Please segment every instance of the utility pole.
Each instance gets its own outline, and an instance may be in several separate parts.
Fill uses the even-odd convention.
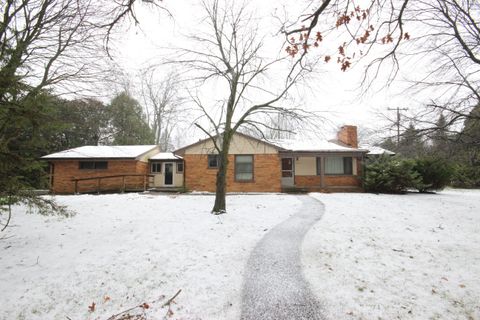
[[[401,110],[404,111],[408,110],[408,108],[403,108],[397,107],[395,108],[387,108],[387,110],[396,110],[397,114],[397,119],[396,123],[397,129],[397,147],[398,147],[400,140],[400,119],[401,117],[400,112]]]

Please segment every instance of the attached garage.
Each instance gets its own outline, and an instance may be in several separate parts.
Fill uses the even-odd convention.
[[[144,190],[149,185],[148,166],[148,159],[159,152],[159,147],[155,145],[140,145],[136,146],[85,146],[54,153],[41,158],[49,161],[50,169],[50,189],[52,193],[61,194],[89,192],[122,191]]]

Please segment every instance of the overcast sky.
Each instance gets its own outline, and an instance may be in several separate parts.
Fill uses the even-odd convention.
[[[310,82],[308,87],[300,88],[298,93],[304,97],[303,102],[306,108],[313,111],[320,111],[327,120],[320,125],[326,137],[331,137],[337,126],[348,124],[356,125],[362,129],[376,130],[386,125],[377,112],[388,112],[387,108],[405,107],[414,108],[421,104],[409,95],[400,95],[402,82],[398,81],[392,86],[379,91],[374,89],[362,94],[357,88],[363,72],[363,65],[359,64],[347,72],[340,71],[339,65],[335,63],[320,63],[315,79]],[[186,1],[164,1],[165,5],[171,13],[171,17],[161,10],[156,10],[140,5],[136,10],[140,23],[139,27],[131,27],[121,36],[121,40],[116,42],[116,49],[119,63],[133,78],[138,70],[158,61],[165,55],[165,48],[183,47],[190,45],[184,36],[194,33],[202,24],[201,20],[204,16],[204,12],[200,5],[198,0]],[[247,6],[255,8],[255,14],[265,34],[266,40],[271,47],[272,55],[276,55],[282,47],[284,38],[277,32],[280,26],[278,20],[274,19],[274,15],[281,16],[285,9],[284,4],[292,1],[282,0],[251,1]],[[375,81],[376,88],[380,88],[385,82],[381,77]],[[291,10],[292,15],[303,8],[298,7]],[[389,112],[393,117],[394,111]],[[403,79],[401,74],[398,79]]]

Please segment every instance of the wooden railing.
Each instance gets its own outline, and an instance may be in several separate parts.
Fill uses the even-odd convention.
[[[75,194],[79,193],[79,187],[78,185],[79,181],[96,181],[96,187],[94,191],[100,194],[101,188],[101,182],[103,179],[122,178],[122,182],[118,189],[122,192],[125,192],[127,187],[126,178],[129,177],[143,177],[143,191],[147,191],[148,182],[149,184],[148,178],[152,178],[155,176],[152,174],[125,174],[123,175],[111,175],[101,176],[82,178],[73,178],[72,180],[74,183],[74,190]]]

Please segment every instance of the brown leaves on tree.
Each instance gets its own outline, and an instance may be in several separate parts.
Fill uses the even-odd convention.
[[[362,44],[370,46],[376,43],[389,44],[394,42],[394,38],[398,32],[390,33],[379,39],[377,38],[378,33],[374,32],[375,28],[373,24],[370,24],[370,8],[364,9],[358,6],[343,12],[337,12],[334,17],[336,18],[335,24],[337,29],[342,26],[346,26],[350,24],[356,24],[348,27],[350,34],[355,34],[355,36],[337,47],[338,52],[333,56],[337,55],[337,62],[340,66],[340,70],[344,72],[351,68],[357,52],[359,57],[363,56]],[[302,49],[304,54],[313,48],[320,48],[320,42],[324,41],[324,35],[319,31],[311,30],[303,25],[295,34],[298,34],[298,37],[289,35],[290,39],[286,38],[289,44],[286,48],[286,51],[293,59]],[[410,34],[406,32],[400,34],[399,41],[404,40],[410,40]],[[353,54],[347,55],[347,50],[349,51],[354,44],[358,46],[358,50],[353,50]],[[323,55],[324,62],[327,63],[332,59],[332,55]],[[308,42],[309,38],[313,40],[313,44]],[[351,30],[357,30],[357,32],[351,32]]]
[[[341,64],[341,71],[345,72],[351,65],[351,62],[349,61],[350,60],[344,59]]]
[[[295,55],[299,52],[298,46],[299,45],[295,44],[291,46],[287,46],[286,50],[287,54],[289,54],[292,58],[296,56]]]
[[[391,34],[387,34],[387,36],[384,36],[381,40],[382,44],[386,44],[391,43],[393,42],[393,38]]]
[[[345,24],[345,25],[350,23],[351,19],[349,15],[345,14],[342,14],[337,18],[336,25],[337,28]]]
[[[368,39],[370,35],[370,31],[368,30],[366,30],[364,34],[362,34],[364,35],[358,38],[356,38],[356,43],[359,44],[365,44]]]
[[[348,13],[339,13],[336,22],[336,26],[337,28],[343,25],[348,25],[352,20],[352,18],[354,18],[358,21],[363,21],[368,19],[369,13],[370,15],[369,9],[361,9],[360,6],[356,6],[353,10]]]

